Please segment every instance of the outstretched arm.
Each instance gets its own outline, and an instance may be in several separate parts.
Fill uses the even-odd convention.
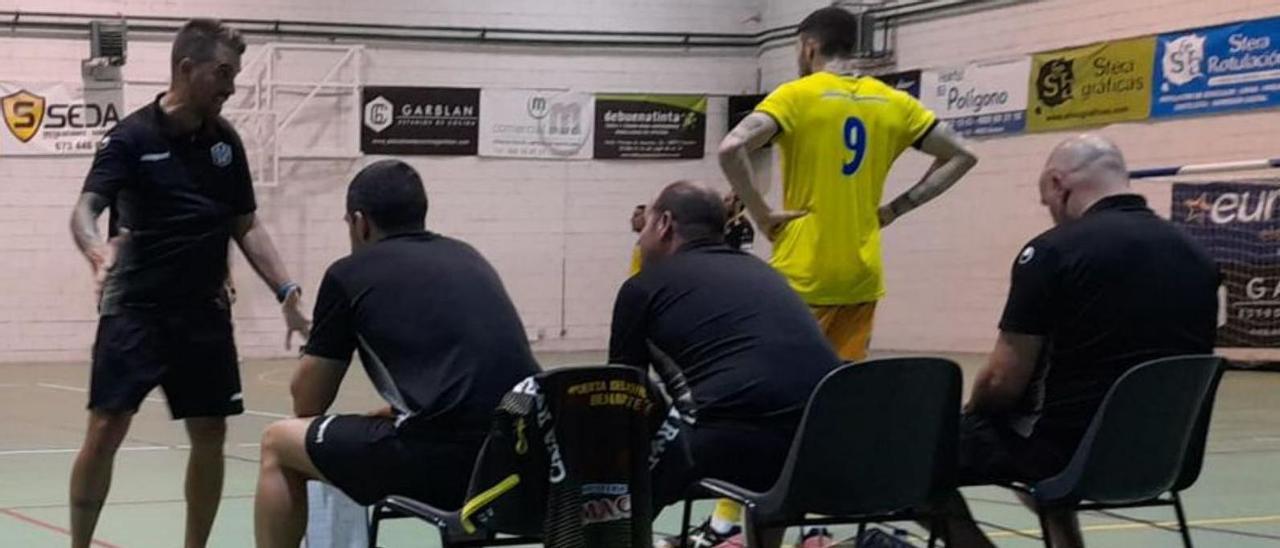
[[[288,330],[286,336],[286,347],[290,346],[293,334],[297,332],[305,339],[309,334],[310,322],[302,311],[300,289],[292,282],[265,226],[261,224],[254,213],[248,213],[234,219],[233,236],[251,265],[272,291],[279,299],[284,291],[282,306]]]
[[[919,182],[887,204],[881,207],[879,211],[881,227],[886,227],[899,217],[917,208],[940,195],[961,179],[978,161],[976,155],[969,150],[964,140],[943,123],[939,123],[924,138],[920,144],[921,151],[934,156],[935,160]]]

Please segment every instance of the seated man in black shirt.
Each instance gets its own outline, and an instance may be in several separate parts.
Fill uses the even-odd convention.
[[[365,506],[391,494],[409,496],[447,509],[460,507],[479,446],[488,429],[492,412],[502,396],[518,382],[537,371],[522,323],[496,272],[480,254],[465,243],[423,230],[427,199],[419,175],[407,164],[389,159],[368,166],[357,175],[347,191],[347,219],[354,252],[330,266],[318,290],[313,330],[291,385],[297,417],[272,424],[263,435],[261,467],[255,506],[255,534],[258,548],[297,548],[305,530],[307,504],[305,483],[309,478],[331,483]],[[354,351],[388,407],[366,415],[323,415],[332,403]]]
[[[1108,390],[1123,373],[1146,361],[1175,355],[1212,353],[1214,346],[1219,276],[1216,266],[1201,246],[1150,210],[1141,196],[1131,193],[1124,159],[1114,144],[1100,136],[1084,135],[1066,140],[1053,151],[1040,177],[1040,196],[1057,226],[1028,242],[1014,261],[1009,297],[1000,323],[1000,334],[987,366],[978,374],[961,423],[960,484],[978,485],[1011,480],[1032,482],[1056,475],[1065,468]],[[1046,532],[1056,547],[1084,546],[1073,511],[1050,513]],[[951,525],[954,546],[992,546],[970,519],[955,519]],[[968,516],[958,495],[950,502],[958,515]]]
[[[610,363],[646,368],[653,364],[685,412],[696,414],[696,423],[686,432],[694,466],[690,469],[665,458],[654,474],[654,501],[662,505],[677,501],[691,484],[707,476],[730,481],[751,489],[768,490],[777,479],[809,396],[822,378],[841,363],[806,306],[774,270],[754,256],[729,248],[724,242],[726,210],[721,196],[700,184],[681,181],[667,186],[647,209],[639,240],[644,268],[621,287],[615,304],[609,353]]]

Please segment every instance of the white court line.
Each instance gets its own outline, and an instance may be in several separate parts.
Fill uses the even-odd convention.
[[[281,419],[294,418],[290,415],[270,412],[250,410],[245,410],[243,414],[247,415],[271,418]]]
[[[48,383],[36,383],[36,386],[50,389],[83,393],[87,393],[88,389],[71,386]],[[279,419],[292,418],[292,415],[262,411],[250,410],[245,410],[243,414],[247,415]],[[167,403],[164,399],[152,397],[146,397],[145,401],[156,403]]]
[[[79,452],[79,448],[57,448],[53,449],[10,450],[0,451],[0,456],[44,455],[57,454],[71,454]],[[127,452],[189,450],[192,446],[184,444],[185,445],[167,446],[128,446],[119,448],[118,451]],[[241,443],[234,446],[238,448],[260,448],[260,443]]]

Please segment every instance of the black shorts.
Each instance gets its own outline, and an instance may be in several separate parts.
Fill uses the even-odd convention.
[[[389,495],[401,495],[425,502],[444,510],[455,510],[461,508],[484,434],[438,436],[397,431],[393,419],[355,415],[330,415],[316,418],[307,430],[306,447],[308,456],[327,481],[361,505],[370,505]]]
[[[789,452],[797,426],[792,420],[781,424],[756,425],[733,422],[700,423],[696,426],[682,430],[680,436],[685,440],[668,448],[654,473],[653,486],[655,508],[659,509],[683,499],[690,488],[703,479],[720,479],[757,492],[768,491],[776,482]]]
[[[1070,452],[1060,448],[1056,444],[1035,436],[1025,438],[1000,422],[986,416],[974,414],[961,415],[958,451],[958,481],[960,485],[987,485],[998,482],[1034,482],[1056,475],[1064,469],[1071,456]]]
[[[173,418],[216,417],[235,415],[244,412],[237,356],[229,310],[213,307],[193,307],[189,308],[154,310],[127,310],[100,318],[94,350],[90,387],[89,409],[114,413],[136,411],[149,392],[157,386],[163,388]]]

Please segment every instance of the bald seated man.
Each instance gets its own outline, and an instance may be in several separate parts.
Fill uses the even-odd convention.
[[[1056,226],[1031,240],[1016,256],[999,335],[986,367],[978,373],[961,422],[959,477],[961,485],[984,485],[999,481],[1034,482],[1057,474],[1065,468],[1108,390],[1121,375],[1145,361],[1177,355],[1212,353],[1215,341],[1219,271],[1203,247],[1149,209],[1144,198],[1131,191],[1125,160],[1115,144],[1102,136],[1085,134],[1067,139],[1053,150],[1041,173],[1039,193]],[[993,546],[974,525],[958,493],[950,502],[961,517],[950,522],[953,546]],[[1073,511],[1049,514],[1047,530],[1055,547],[1084,546]]]

